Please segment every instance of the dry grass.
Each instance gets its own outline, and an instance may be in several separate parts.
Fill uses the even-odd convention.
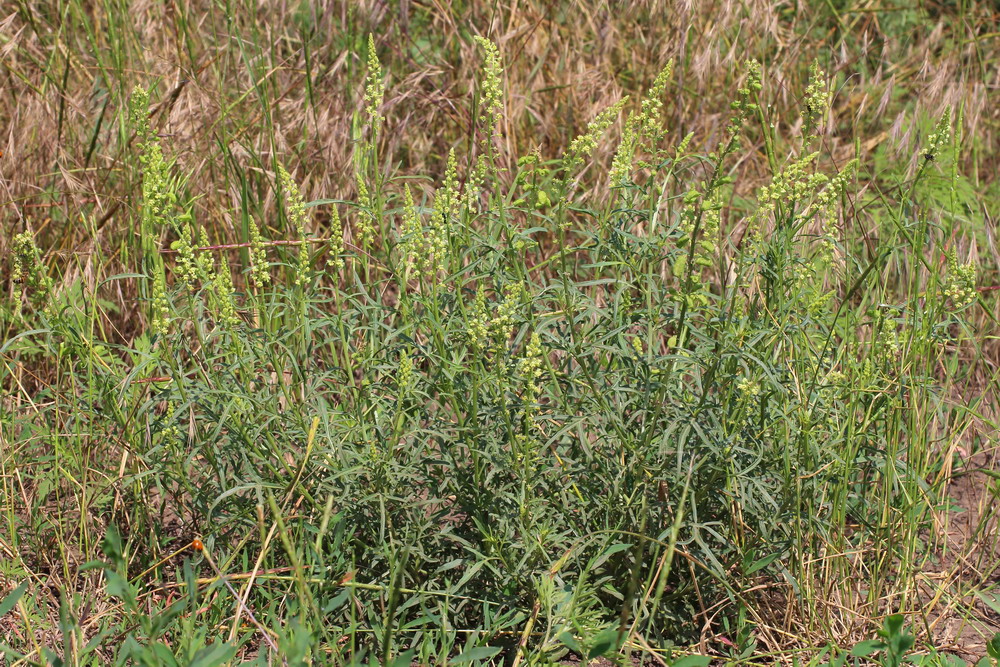
[[[987,3],[977,3],[960,17],[943,7],[936,23],[914,20],[912,30],[900,31],[892,25],[910,12],[869,2],[834,19],[823,3],[793,4],[717,2],[631,3],[621,8],[600,3],[573,5],[525,2],[462,7],[433,3],[316,3],[302,12],[285,2],[265,2],[254,11],[237,11],[231,25],[213,3],[133,3],[126,14],[107,13],[107,7],[78,1],[28,4],[0,22],[6,93],[0,101],[0,117],[8,119],[2,159],[5,218],[17,229],[29,222],[60,251],[78,250],[81,216],[98,217],[106,235],[127,230],[135,178],[120,168],[127,146],[118,128],[127,92],[136,84],[157,84],[153,120],[200,199],[196,214],[218,240],[238,238],[231,211],[239,206],[238,179],[246,179],[255,193],[256,212],[273,221],[273,164],[279,158],[299,177],[307,198],[351,198],[353,191],[351,119],[359,104],[364,35],[373,30],[390,73],[383,152],[392,175],[439,172],[449,147],[467,148],[471,142],[468,100],[479,58],[464,26],[495,39],[505,60],[508,97],[503,133],[510,157],[541,147],[543,156],[557,156],[597,113],[622,95],[645,89],[667,59],[679,63],[667,114],[677,138],[694,131],[694,145],[712,145],[721,130],[740,61],[754,55],[766,64],[765,97],[773,101],[775,117],[796,106],[807,75],[804,64],[818,56],[839,82],[827,145],[833,155],[853,153],[842,137],[864,136],[863,155],[887,142],[899,154],[913,155],[914,119],[935,115],[947,104],[965,103],[965,133],[978,138],[981,149],[967,156],[969,171],[988,181],[996,169],[998,107],[987,105],[987,91],[997,86],[995,18]],[[759,161],[749,159],[739,166],[744,176],[767,171]],[[887,115],[895,120],[889,133],[871,134]],[[89,31],[65,29],[77,23],[89,24]],[[796,128],[778,127],[779,136],[792,134]]]

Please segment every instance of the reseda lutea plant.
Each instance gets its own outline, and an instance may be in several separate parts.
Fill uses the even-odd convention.
[[[365,105],[356,128],[355,201],[306,201],[305,188],[276,160],[268,173],[284,216],[247,222],[245,238],[214,246],[189,213],[184,184],[148,126],[147,95],[137,88],[131,113],[142,167],[141,252],[136,268],[148,285],[145,331],[124,351],[135,365],[109,364],[78,375],[80,387],[109,402],[93,419],[110,420],[130,452],[120,465],[131,498],[156,498],[162,510],[129,516],[128,551],[136,556],[136,586],[175,576],[167,545],[149,537],[167,517],[183,517],[225,573],[253,572],[232,582],[242,601],[269,625],[278,654],[323,661],[444,662],[446,655],[549,662],[574,651],[590,658],[651,644],[664,649],[698,638],[703,629],[766,609],[751,589],[766,575],[800,616],[835,626],[818,592],[856,595],[853,553],[867,548],[914,558],[939,490],[926,482],[941,461],[929,416],[935,403],[933,374],[912,355],[943,355],[915,341],[917,334],[956,320],[974,299],[974,277],[953,254],[944,292],[955,309],[923,308],[928,292],[888,293],[877,277],[912,253],[902,234],[871,254],[849,231],[864,167],[854,159],[833,167],[817,140],[829,113],[829,87],[817,63],[805,97],[798,144],[780,145],[764,115],[765,71],[749,60],[720,141],[702,150],[699,136],[674,136],[664,124],[674,64],[667,64],[637,103],[625,98],[605,109],[561,155],[502,156],[503,60],[496,44],[477,38],[485,69],[476,96],[474,142],[452,149],[433,188],[387,176],[378,138],[394,121],[383,113],[386,84],[372,38],[368,39]],[[233,623],[231,592],[221,589],[193,613],[224,642],[252,641],[256,632]],[[764,141],[771,170],[764,185],[744,184],[735,166],[749,139]],[[866,572],[866,594],[878,601],[902,562],[882,558]],[[622,137],[606,169],[599,148],[625,113]],[[149,625],[135,624],[133,643],[160,641]],[[320,206],[331,206],[327,230],[310,216]],[[912,285],[925,278],[921,263],[908,263]],[[125,616],[160,612],[153,600],[148,609],[126,608]]]

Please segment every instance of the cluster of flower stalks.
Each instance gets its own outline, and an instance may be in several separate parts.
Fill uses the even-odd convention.
[[[784,583],[804,616],[820,609],[809,597],[845,584],[858,548],[916,552],[925,537],[938,463],[939,365],[973,333],[966,316],[978,303],[975,266],[959,256],[961,231],[929,189],[956,188],[959,141],[950,109],[931,126],[914,167],[893,196],[867,190],[864,160],[826,155],[824,139],[839,126],[831,111],[831,81],[816,62],[797,118],[779,119],[797,132],[780,137],[766,111],[771,87],[759,62],[746,62],[721,136],[676,136],[664,121],[675,82],[668,62],[644,95],[610,104],[560,155],[505,155],[503,55],[494,43],[477,37],[484,67],[472,101],[475,139],[441,156],[442,174],[424,179],[398,174],[392,156],[379,155],[394,120],[382,116],[387,79],[369,37],[363,107],[354,128],[353,198],[307,200],[308,180],[276,160],[262,171],[278,202],[268,218],[244,214],[228,238],[211,238],[179,169],[149,121],[150,91],[135,87],[127,120],[142,188],[132,202],[136,225],[128,256],[139,316],[127,343],[85,320],[99,302],[77,304],[55,286],[30,232],[14,238],[12,306],[4,314],[45,343],[24,354],[52,354],[81,397],[89,431],[114,434],[108,468],[119,472],[95,500],[127,536],[108,559],[134,554],[144,574],[115,590],[139,590],[172,568],[168,545],[146,539],[168,520],[183,524],[222,576],[248,571],[196,605],[202,626],[242,632],[232,610],[255,614],[251,633],[265,633],[259,650],[348,659],[365,653],[427,664],[437,655],[532,650],[552,658],[613,652],[631,637],[662,646],[696,637],[705,624],[746,617],[749,591],[765,576]],[[738,167],[747,150],[764,152],[771,172],[750,183]],[[134,646],[151,646],[163,628],[135,620]],[[858,234],[860,214],[886,220],[875,242]],[[143,613],[162,612],[168,603],[152,597]],[[268,627],[269,612],[296,620]]]

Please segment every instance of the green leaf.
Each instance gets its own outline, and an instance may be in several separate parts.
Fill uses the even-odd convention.
[[[895,614],[887,617],[884,622],[884,636],[889,637],[894,637],[902,634],[902,629],[904,621],[904,618],[902,614]]]
[[[768,566],[781,555],[779,551],[763,557],[754,562],[746,571],[747,576],[748,575],[752,574]]]
[[[913,646],[915,642],[915,638],[911,635],[905,634],[901,634],[895,636],[890,639],[889,643],[892,651],[895,655],[900,656],[905,655]]]
[[[348,599],[350,592],[349,588],[344,588],[340,593],[335,596],[325,605],[324,610],[325,613],[329,613],[341,607]]]
[[[488,559],[478,561],[468,568],[453,590],[458,591],[485,565],[488,563]]]
[[[596,569],[602,565],[613,555],[622,551],[630,549],[633,545],[622,543],[616,543],[603,551],[599,556],[594,559],[588,569]]]
[[[108,283],[116,280],[135,279],[149,279],[149,276],[143,273],[124,273],[113,275],[103,280],[98,286],[101,287]]]
[[[997,613],[1000,614],[1000,597],[996,594],[981,591],[977,593],[984,604]]]
[[[488,659],[496,655],[501,651],[501,647],[474,647],[464,651],[454,659],[450,661],[453,664],[464,664]]]
[[[885,643],[879,640],[867,640],[859,643],[851,650],[851,655],[855,657],[866,657],[886,648],[887,646]]]
[[[65,662],[55,653],[50,649],[43,647],[42,649],[42,653],[45,658],[45,664],[49,667],[65,667]]]
[[[12,610],[27,589],[30,581],[26,579],[0,602],[0,619]]]
[[[580,644],[570,631],[567,630],[559,634],[556,639],[573,652],[579,654],[583,654],[583,649]]]
[[[1000,662],[1000,633],[998,633],[986,644],[987,654],[995,660]]]
[[[390,667],[410,667],[413,663],[413,657],[416,653],[416,649],[411,649],[395,657],[390,664]]]
[[[318,199],[303,203],[304,208],[309,208],[327,204],[338,204],[351,203],[344,200],[338,199]]]
[[[938,655],[939,659],[939,665],[942,667],[968,667],[966,661],[956,655],[948,653],[942,653]]]
[[[591,660],[595,658],[605,656],[615,651],[620,647],[621,641],[624,637],[624,633],[621,633],[617,627],[612,627],[604,630],[597,634],[587,655],[587,659]]]
[[[224,663],[232,659],[236,652],[236,648],[225,643],[214,643],[199,650],[192,659],[189,667],[215,667]]]
[[[0,348],[0,354],[4,353],[19,339],[37,334],[50,333],[52,329],[36,329],[34,330],[29,330],[18,334],[7,340]]]
[[[135,595],[133,590],[125,578],[112,569],[105,569],[105,576],[107,581],[106,586],[109,595],[122,599],[129,608],[135,608]]]
[[[149,655],[155,657],[161,667],[178,667],[178,662],[173,653],[167,645],[160,641],[156,641],[147,648],[145,652]]]
[[[710,664],[711,660],[710,656],[696,655],[690,655],[681,658],[671,663],[671,667],[706,667]]]

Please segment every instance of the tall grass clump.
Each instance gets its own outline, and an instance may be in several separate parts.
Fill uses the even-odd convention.
[[[917,613],[922,603],[915,576],[942,546],[932,524],[952,446],[974,415],[941,392],[959,351],[976,345],[977,269],[959,250],[963,144],[951,109],[940,116],[896,192],[869,188],[871,167],[857,156],[823,151],[832,87],[818,63],[812,67],[799,118],[770,116],[768,71],[754,59],[745,63],[724,124],[714,137],[679,136],[668,121],[674,63],[665,64],[645,95],[612,103],[559,155],[505,153],[503,59],[493,41],[476,39],[485,64],[474,93],[474,140],[452,146],[438,175],[402,175],[378,151],[394,120],[382,113],[387,87],[373,37],[368,36],[365,104],[354,121],[356,198],[307,201],[296,175],[275,156],[261,164],[281,215],[260,219],[245,211],[245,239],[211,239],[182,174],[148,124],[149,93],[138,87],[123,121],[136,137],[129,163],[141,179],[141,194],[127,204],[138,228],[124,273],[105,277],[100,289],[54,290],[30,233],[17,238],[14,270],[24,286],[8,310],[17,327],[1,351],[23,367],[46,359],[52,375],[3,425],[4,437],[30,456],[49,446],[34,472],[34,506],[4,513],[9,542],[33,570],[59,571],[65,583],[56,635],[35,632],[45,613],[19,594],[15,602],[24,630],[2,645],[11,661],[220,665],[238,656],[264,664],[551,663],[572,654],[588,659],[645,650],[671,661],[710,630],[727,638],[720,654],[749,658],[783,626],[826,641],[872,631],[884,615]],[[136,334],[127,341],[101,326],[105,283],[137,285]],[[764,184],[744,183],[735,165],[757,145],[767,157]],[[859,216],[879,216],[879,238],[861,237]],[[16,476],[4,470],[4,493],[21,497]],[[4,385],[25,380],[5,362]],[[778,123],[801,128],[791,137],[775,132]],[[48,554],[45,544],[80,545]]]

